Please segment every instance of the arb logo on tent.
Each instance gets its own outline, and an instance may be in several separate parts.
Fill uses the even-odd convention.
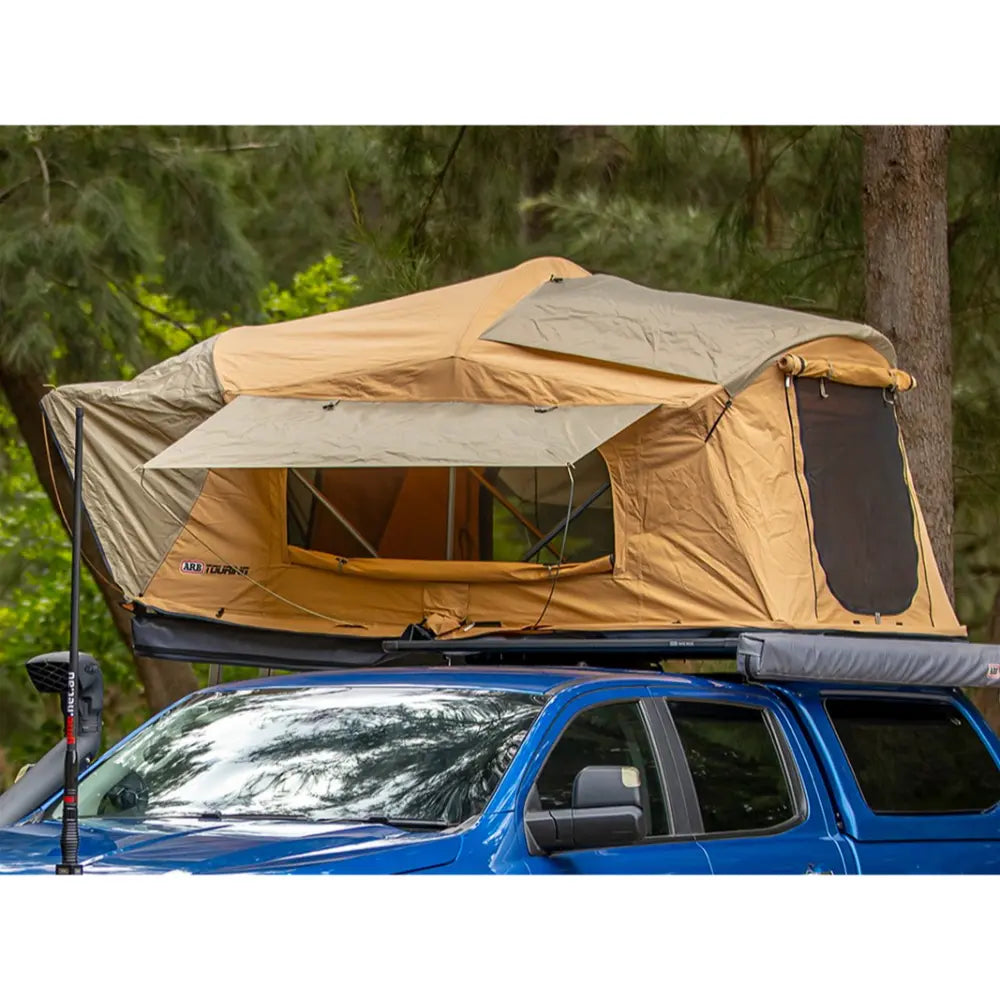
[[[181,564],[180,569],[182,573],[189,574],[203,574],[205,571],[205,565],[202,561],[188,560],[184,560]]]
[[[1000,663],[990,663],[987,667],[987,678],[990,680],[1000,680]]]

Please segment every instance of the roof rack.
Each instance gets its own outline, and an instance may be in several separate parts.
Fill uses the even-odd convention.
[[[665,661],[726,661],[751,680],[799,680],[931,685],[1000,686],[1000,647],[969,643],[965,637],[849,634],[826,631],[792,633],[738,628],[726,629],[563,632],[510,632],[441,639],[419,624],[410,626],[401,637],[390,639],[292,633],[174,616],[137,607],[132,620],[133,646],[137,654],[228,665],[295,671],[443,665],[580,666],[586,667],[664,669]]]
[[[503,636],[491,635],[460,639],[396,639],[383,641],[382,646],[387,654],[416,653],[436,653],[449,660],[459,659],[465,662],[527,663],[541,658],[550,663],[556,658],[581,660],[589,665],[607,665],[610,661],[625,667],[637,661],[645,664],[662,660],[702,660],[735,659],[740,635],[665,636],[661,633],[648,635],[622,635],[606,634],[587,637],[573,636]]]

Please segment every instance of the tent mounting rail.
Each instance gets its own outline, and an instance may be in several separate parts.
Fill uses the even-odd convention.
[[[494,653],[546,653],[552,655],[596,656],[617,655],[646,656],[663,659],[735,659],[740,637],[700,637],[680,639],[657,637],[604,637],[570,639],[561,637],[507,637],[485,636],[465,639],[402,639],[386,640],[381,645],[386,653],[413,652],[432,652],[453,655],[478,655]]]

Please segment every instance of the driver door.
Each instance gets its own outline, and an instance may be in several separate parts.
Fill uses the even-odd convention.
[[[527,871],[539,874],[709,874],[710,868],[707,855],[700,845],[678,832],[686,829],[686,821],[677,817],[671,807],[682,808],[669,757],[662,752],[657,717],[646,694],[621,692],[616,698],[604,690],[598,696],[583,697],[572,702],[554,724],[537,759],[520,803],[521,835],[524,839]],[[636,844],[561,851],[546,855],[532,854],[522,823],[525,808],[566,809],[571,807],[573,782],[580,770],[590,765],[608,765],[637,768],[641,777],[641,798],[645,821],[646,835]]]

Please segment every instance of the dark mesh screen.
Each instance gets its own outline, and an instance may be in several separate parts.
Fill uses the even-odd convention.
[[[814,526],[814,543],[831,591],[844,608],[859,614],[896,614],[908,609],[918,585],[918,554],[914,531],[914,520],[899,441],[894,407],[886,402],[881,389],[840,384],[827,380],[799,379],[795,388],[805,475]]]

